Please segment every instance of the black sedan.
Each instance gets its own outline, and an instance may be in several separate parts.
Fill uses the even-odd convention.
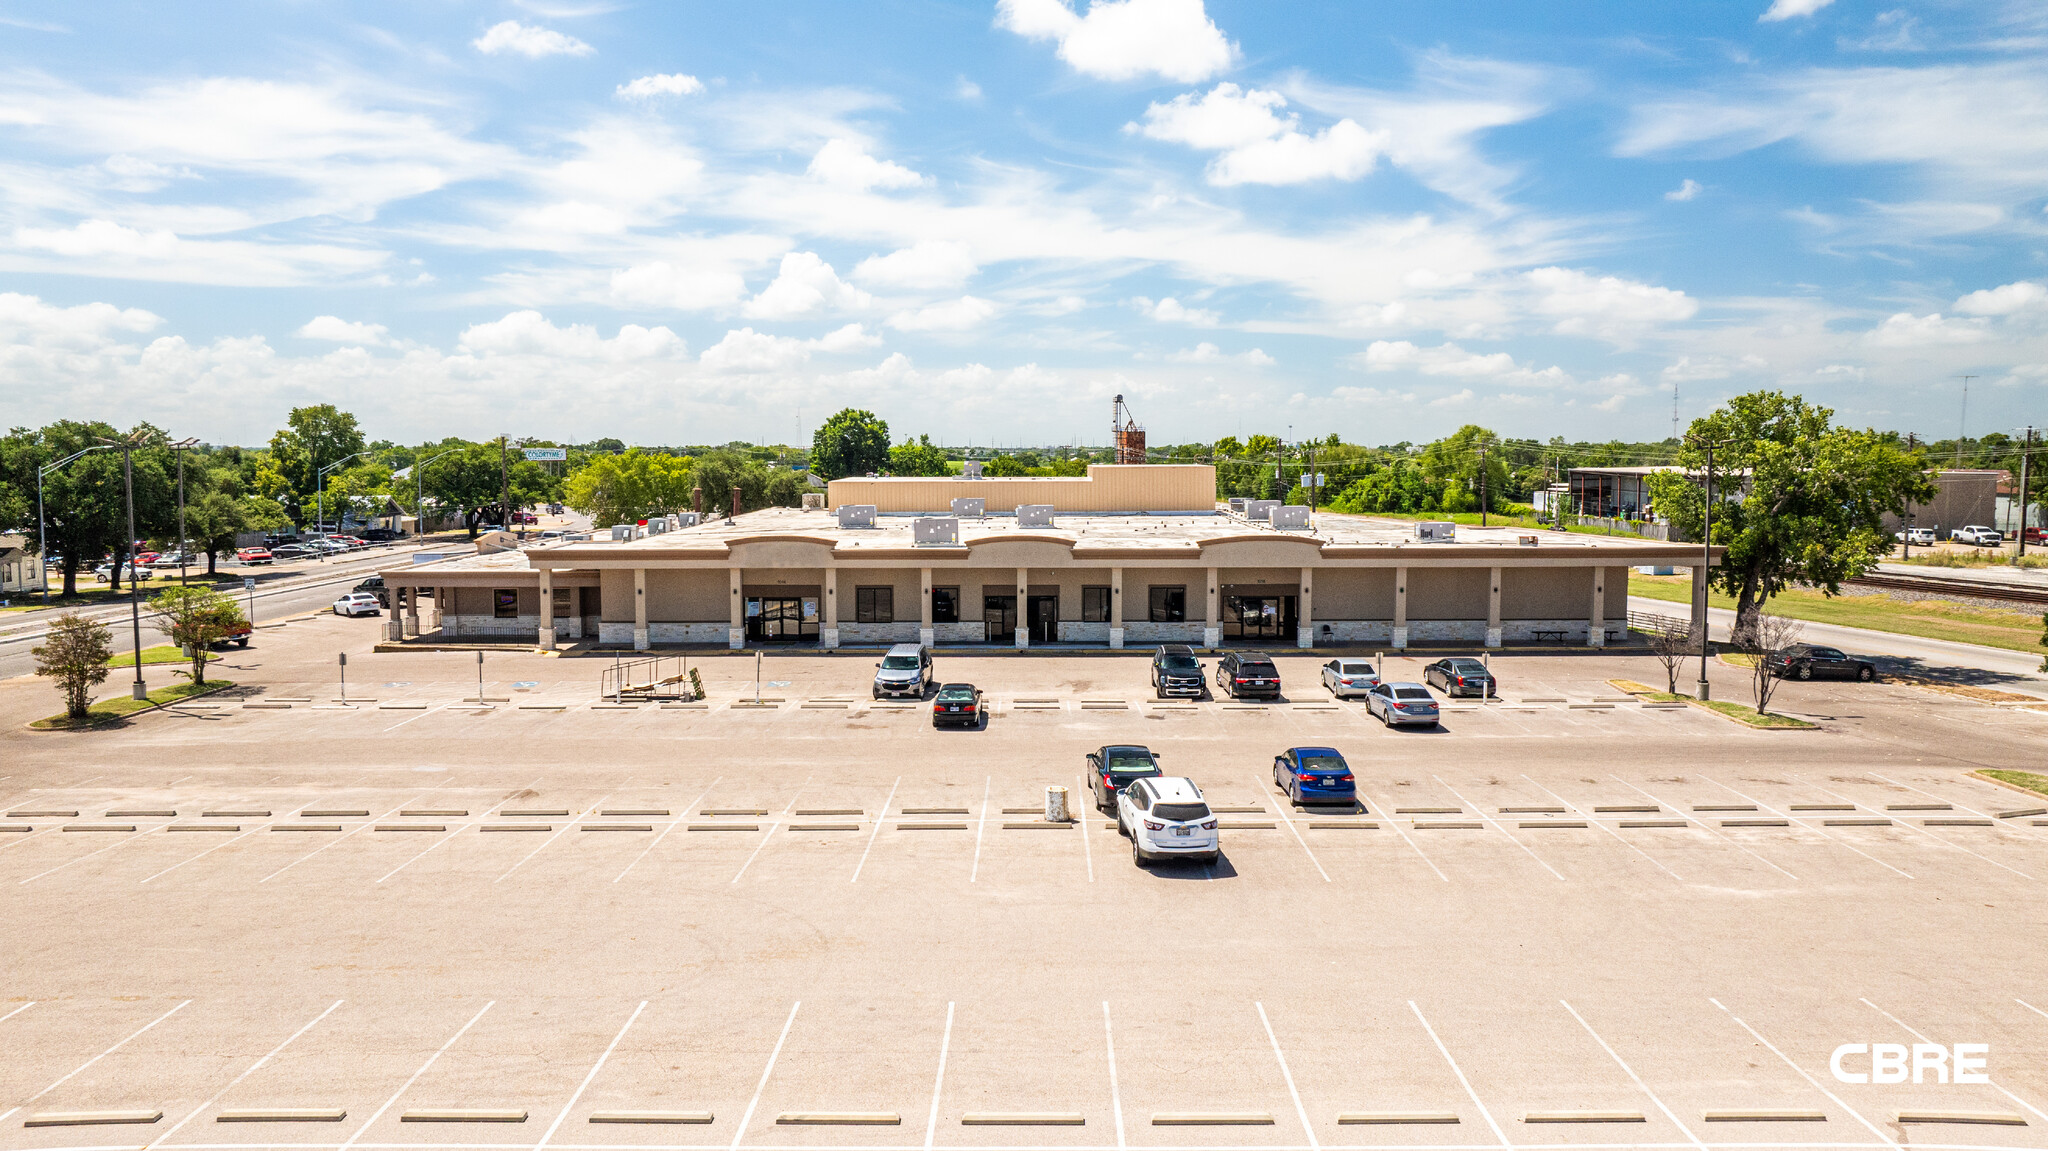
[[[1767,670],[1775,677],[1808,680],[1819,678],[1836,678],[1870,682],[1876,678],[1876,668],[1871,662],[1848,656],[1838,649],[1819,645],[1799,644],[1787,648],[1768,658]]]
[[[1498,685],[1484,663],[1468,657],[1448,657],[1427,665],[1424,670],[1424,683],[1439,687],[1448,697],[1465,695],[1491,697],[1498,693]]]
[[[1097,808],[1106,812],[1114,809],[1116,793],[1136,779],[1163,776],[1155,753],[1141,745],[1107,745],[1087,754],[1086,763],[1090,789]]]
[[[951,725],[976,727],[985,724],[987,713],[984,694],[972,684],[960,683],[948,683],[940,686],[933,702],[932,719],[935,728]]]

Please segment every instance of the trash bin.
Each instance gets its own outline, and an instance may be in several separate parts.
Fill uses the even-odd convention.
[[[1068,803],[1068,789],[1063,786],[1047,786],[1045,794],[1044,819],[1048,822],[1071,822]]]

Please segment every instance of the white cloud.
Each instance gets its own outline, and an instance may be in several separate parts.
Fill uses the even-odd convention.
[[[957,78],[954,93],[956,98],[967,101],[980,101],[983,96],[983,91],[979,84],[969,79],[963,75]]]
[[[678,266],[667,261],[657,260],[612,272],[609,283],[609,296],[614,301],[626,305],[693,310],[712,309],[732,304],[745,295],[745,281],[738,271],[725,267],[685,264]]]
[[[865,191],[877,188],[896,189],[915,187],[924,183],[927,179],[916,172],[895,163],[874,158],[857,144],[844,139],[835,138],[827,141],[814,156],[806,171],[813,179],[845,189]]]
[[[1173,297],[1166,297],[1155,302],[1143,296],[1134,298],[1131,302],[1141,312],[1156,321],[1170,323],[1184,323],[1200,327],[1214,327],[1220,322],[1221,316],[1212,310],[1189,308]]]
[[[107,220],[88,219],[69,229],[19,228],[15,234],[15,242],[23,247],[50,251],[67,256],[116,256],[161,259],[175,256],[179,241],[175,234],[162,230],[146,233]]]
[[[385,325],[361,322],[345,321],[333,315],[320,315],[301,326],[294,334],[301,338],[360,345],[375,346],[387,343],[388,329]]]
[[[1301,133],[1297,114],[1280,115],[1288,100],[1278,92],[1246,88],[1225,82],[1200,97],[1190,93],[1147,107],[1144,126],[1127,126],[1149,137],[1222,153],[1208,166],[1207,179],[1220,186],[1247,184],[1289,185],[1320,179],[1357,180],[1370,172],[1392,137],[1386,132],[1369,132],[1347,117],[1312,135]]]
[[[662,95],[689,95],[704,92],[704,85],[695,76],[678,73],[645,75],[615,88],[616,97],[630,99],[648,99]]]
[[[872,256],[860,262],[853,270],[852,276],[861,282],[878,286],[916,289],[939,290],[960,287],[980,270],[965,245],[949,241],[933,240],[921,242],[885,255]]]
[[[161,318],[143,309],[123,308],[101,302],[65,307],[47,304],[37,296],[8,292],[0,294],[0,337],[34,346],[80,349],[96,349],[118,340],[123,335],[148,332],[163,323]]]
[[[840,352],[862,347],[879,346],[883,341],[881,335],[868,333],[861,323],[850,323],[823,336],[812,342],[817,350],[828,352]]]
[[[1455,407],[1467,405],[1476,397],[1472,389],[1466,388],[1458,392],[1427,401],[1430,407]]]
[[[967,295],[955,300],[893,315],[886,321],[890,327],[903,331],[959,331],[976,327],[996,315],[1000,309],[995,303],[989,300]]]
[[[1202,0],[1092,0],[1086,15],[1079,15],[1063,0],[998,0],[996,25],[1028,38],[1057,40],[1059,57],[1081,73],[1103,79],[1128,80],[1151,74],[1182,83],[1196,83],[1233,66],[1238,50],[1207,16]]]
[[[1909,348],[1978,343],[1990,335],[1984,319],[1948,318],[1937,312],[1922,317],[1905,312],[1893,314],[1865,335],[1865,342],[1876,347]]]
[[[1698,312],[1698,303],[1683,292],[1611,276],[1594,276],[1578,270],[1552,266],[1532,270],[1526,277],[1539,294],[1533,306],[1538,313],[1560,317],[1553,328],[1559,334],[1596,335],[1619,341],[1631,332],[1659,324],[1688,320]]]
[[[1990,289],[1978,290],[1959,298],[1954,305],[1954,311],[1977,316],[2010,316],[2030,311],[2048,308],[2048,287],[2033,281],[2018,281]]]
[[[866,332],[862,324],[853,322],[818,338],[806,340],[757,332],[750,327],[728,331],[718,344],[706,349],[699,358],[702,365],[711,371],[726,373],[759,373],[779,371],[795,367],[809,360],[816,352],[835,353],[881,345],[881,336]]]
[[[1537,370],[1523,367],[1507,352],[1471,353],[1453,342],[1433,347],[1421,347],[1411,342],[1375,340],[1363,352],[1350,357],[1352,363],[1372,372],[1412,371],[1422,375],[1497,381],[1517,385],[1548,386],[1570,384],[1574,379],[1558,366]]]
[[[1758,17],[1759,22],[1779,22],[1789,19],[1810,16],[1831,4],[1834,0],[1773,0],[1769,8]]]
[[[535,59],[553,55],[587,56],[595,51],[591,45],[572,36],[536,26],[523,25],[515,20],[507,20],[494,25],[472,43],[477,50],[487,55],[495,55],[508,52]]]
[[[1661,378],[1668,383],[1677,383],[1727,379],[1737,374],[1754,374],[1764,371],[1768,366],[1767,361],[1756,355],[1743,355],[1737,358],[1713,354],[1703,354],[1697,357],[1684,355],[1661,371]]]
[[[1686,178],[1678,188],[1664,194],[1664,200],[1676,202],[1684,202],[1694,200],[1704,188],[1693,179]]]
[[[1277,361],[1257,347],[1240,354],[1226,354],[1214,343],[1201,341],[1194,348],[1173,353],[1167,357],[1168,362],[1179,363],[1212,364],[1237,363],[1253,367],[1270,366]]]
[[[744,315],[754,319],[786,320],[805,316],[824,309],[865,308],[872,302],[868,294],[843,282],[829,264],[813,252],[791,252],[783,255],[776,279],[741,310]]]
[[[576,324],[559,328],[534,309],[510,312],[503,319],[472,325],[459,336],[460,347],[478,356],[538,356],[577,360],[625,361],[681,357],[686,351],[685,342],[666,326],[650,328],[630,324],[622,326],[617,336],[608,340],[601,337],[593,326]]]

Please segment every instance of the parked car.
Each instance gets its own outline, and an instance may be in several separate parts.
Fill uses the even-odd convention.
[[[265,546],[274,548],[278,546],[296,544],[303,542],[299,535],[292,533],[267,533],[264,539]]]
[[[269,564],[273,562],[273,556],[272,552],[262,547],[247,547],[236,550],[236,557],[239,562],[250,565]]]
[[[176,568],[182,566],[191,566],[200,562],[202,558],[186,553],[172,551],[160,553],[145,562],[152,568]]]
[[[1380,681],[1377,671],[1370,661],[1350,659],[1332,659],[1324,664],[1321,670],[1321,682],[1333,695],[1341,699],[1364,694]]]
[[[1138,779],[1117,794],[1118,829],[1132,841],[1134,862],[1141,867],[1157,859],[1190,858],[1209,863],[1219,857],[1218,821],[1195,782],[1184,777],[1161,777]]]
[[[1770,674],[1779,678],[1793,677],[1802,680],[1818,678],[1839,678],[1870,682],[1876,678],[1876,668],[1872,663],[1849,656],[1837,649],[1820,645],[1796,644],[1774,655],[1767,666]]]
[[[1436,726],[1440,721],[1439,706],[1425,685],[1411,683],[1393,683],[1383,682],[1373,687],[1366,697],[1368,712],[1382,719],[1384,725],[1389,727],[1397,725]]]
[[[1355,776],[1339,752],[1329,747],[1294,747],[1276,757],[1273,766],[1274,783],[1296,804],[1353,804],[1357,802]]]
[[[250,623],[245,620],[232,627],[210,646],[217,647],[223,647],[230,643],[239,648],[247,648],[253,633]]]
[[[1281,681],[1276,667],[1268,656],[1258,651],[1234,652],[1227,652],[1215,667],[1215,682],[1234,698],[1257,697],[1278,699],[1281,693]]]
[[[1190,646],[1185,644],[1167,644],[1156,649],[1151,666],[1151,678],[1156,698],[1179,696],[1199,698],[1206,694],[1203,666]]]
[[[1953,530],[1950,534],[1951,541],[1966,543],[1975,546],[1997,546],[2002,544],[2004,538],[2002,533],[1991,527],[1980,525],[1968,525]]]
[[[341,616],[375,615],[380,613],[381,605],[377,597],[371,593],[351,591],[335,601],[332,607],[334,614]]]
[[[1937,542],[1935,533],[1931,528],[1915,527],[1895,533],[1895,539],[1910,545],[1921,546],[1932,546]]]
[[[1424,670],[1424,683],[1440,687],[1449,696],[1472,695],[1490,697],[1497,694],[1498,686],[1485,664],[1469,657],[1448,657],[1427,665]]]
[[[388,607],[389,601],[389,594],[382,575],[374,575],[363,579],[351,591],[371,594],[377,599],[380,607]]]
[[[537,517],[531,512],[521,510],[513,512],[511,518],[514,525],[537,525],[538,521]]]
[[[934,697],[932,719],[934,728],[950,725],[976,727],[985,725],[987,714],[984,693],[971,684],[963,682],[940,685]]]
[[[1156,754],[1142,745],[1107,745],[1087,754],[1086,763],[1090,789],[1096,808],[1106,812],[1114,808],[1116,794],[1135,780],[1163,776]]]
[[[2041,545],[2048,544],[2048,530],[2038,527],[2025,527],[2022,533],[2022,541],[2029,545]],[[56,560],[53,559],[53,567]]]
[[[907,696],[922,699],[932,681],[933,663],[931,652],[919,644],[897,644],[890,648],[878,664],[872,687],[872,698],[880,699],[884,696]]]
[[[302,546],[307,547],[312,554],[339,554],[347,552],[350,548],[347,544],[330,537],[310,541]]]
[[[273,559],[287,561],[306,558],[318,554],[318,550],[302,543],[280,545],[271,549],[269,553]]]
[[[372,543],[390,542],[405,538],[406,533],[394,529],[384,528],[372,528],[361,532],[361,538]]]

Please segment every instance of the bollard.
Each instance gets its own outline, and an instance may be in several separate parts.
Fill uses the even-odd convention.
[[[1071,821],[1068,804],[1068,789],[1063,786],[1047,786],[1045,794],[1044,819],[1048,822],[1062,823]]]

